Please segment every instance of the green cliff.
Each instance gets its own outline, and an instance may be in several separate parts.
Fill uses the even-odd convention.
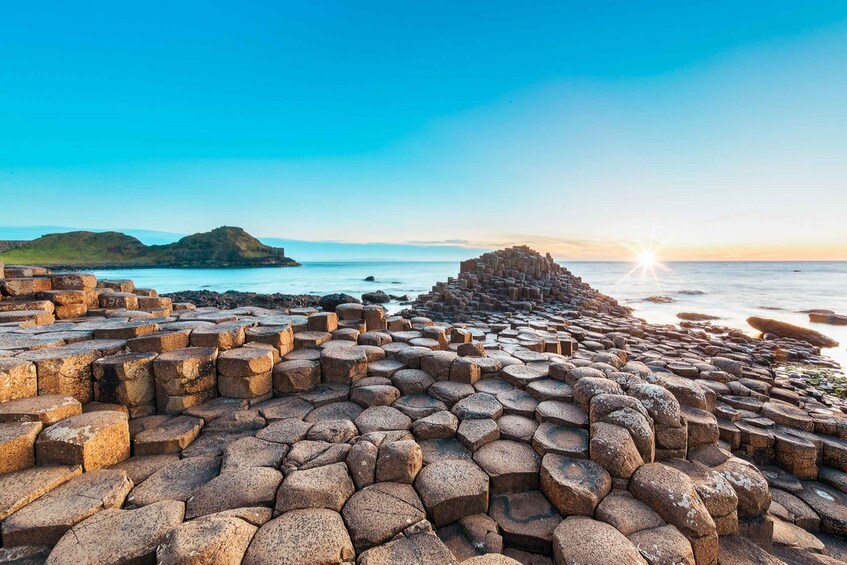
[[[203,267],[212,268],[235,267],[293,266],[300,265],[284,255],[284,249],[267,246],[240,228],[224,226],[208,232],[189,235],[172,244],[147,246],[136,238],[117,232],[96,232],[81,231],[46,235],[0,254],[0,261],[10,264],[23,264],[49,267],[90,268],[159,267]]]

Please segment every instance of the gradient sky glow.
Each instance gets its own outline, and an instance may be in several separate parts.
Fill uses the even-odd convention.
[[[286,2],[4,3],[0,18],[0,226],[50,225],[153,230],[186,233],[234,224],[267,238],[451,245],[481,248],[524,243],[566,259],[629,259],[653,237],[662,259],[847,259],[847,2],[772,2]]]

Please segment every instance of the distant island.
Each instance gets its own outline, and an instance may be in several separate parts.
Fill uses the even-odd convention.
[[[56,269],[139,268],[174,267],[211,268],[300,266],[297,262],[285,256],[284,249],[267,246],[240,228],[224,226],[211,231],[187,236],[174,243],[163,245],[146,245],[136,238],[119,232],[99,232],[79,231],[49,234],[28,242],[15,242],[0,254],[0,262],[49,267]]]

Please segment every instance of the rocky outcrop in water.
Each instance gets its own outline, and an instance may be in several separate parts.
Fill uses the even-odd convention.
[[[839,345],[837,341],[817,331],[776,320],[758,317],[750,317],[746,320],[750,326],[764,333],[786,338],[790,338],[805,341],[819,347],[836,347]]]

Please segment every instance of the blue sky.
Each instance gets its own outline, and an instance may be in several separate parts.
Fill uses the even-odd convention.
[[[187,233],[236,224],[259,236],[297,240],[397,243],[415,247],[465,246],[477,249],[525,242],[563,258],[626,258],[653,238],[666,258],[847,258],[847,166],[847,4],[843,2],[464,2],[231,2],[150,2],[135,6],[112,3],[6,3],[0,12],[0,226],[53,225]]]

